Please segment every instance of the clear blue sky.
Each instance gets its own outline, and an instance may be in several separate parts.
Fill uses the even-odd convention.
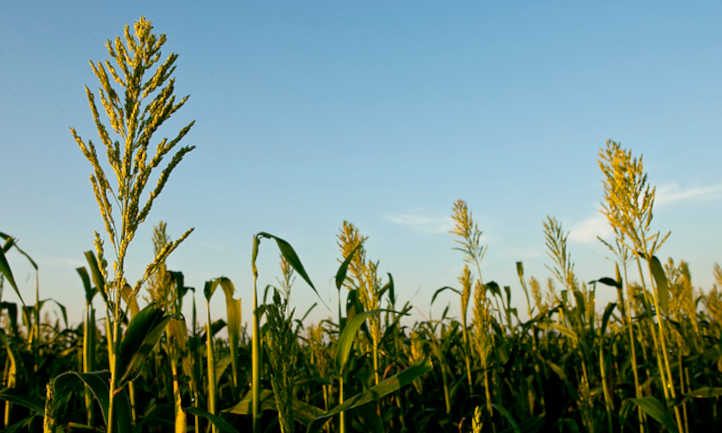
[[[176,91],[192,96],[174,122],[198,121],[185,143],[198,145],[176,171],[131,252],[130,269],[137,273],[151,256],[150,225],[164,218],[174,236],[191,226],[197,229],[169,262],[170,268],[183,270],[190,284],[200,287],[205,279],[228,274],[248,302],[251,234],[265,229],[291,240],[328,303],[335,305],[332,277],[337,265],[336,233],[343,218],[356,223],[369,238],[368,254],[395,276],[402,301],[410,298],[423,314],[436,287],[454,283],[462,262],[444,228],[454,198],[466,199],[487,236],[486,278],[513,285],[516,301],[522,300],[514,272],[514,261],[524,260],[530,273],[546,278],[541,222],[546,215],[556,215],[572,233],[571,246],[581,279],[588,280],[612,273],[605,249],[590,236],[602,229],[594,216],[602,195],[596,155],[606,138],[614,138],[644,155],[651,182],[661,188],[656,226],[674,232],[661,255],[690,260],[696,285],[710,286],[713,262],[722,262],[722,173],[719,169],[722,158],[722,6],[717,2],[597,3],[583,6],[564,2],[504,2],[504,7],[484,2],[367,2],[354,6],[331,2],[86,2],[6,3],[0,21],[0,230],[15,235],[41,266],[41,293],[67,304],[76,319],[81,311],[81,288],[74,270],[91,244],[93,229],[102,229],[88,180],[90,169],[71,138],[67,128],[74,125],[84,137],[95,137],[82,86],[98,87],[86,62],[106,58],[103,44],[142,14],[152,20],[157,31],[168,34],[166,49],[179,53]],[[21,283],[30,297],[33,276],[20,260],[12,260]],[[312,292],[299,283],[294,296],[300,307],[315,301]],[[271,281],[277,254],[264,245],[265,276]]]

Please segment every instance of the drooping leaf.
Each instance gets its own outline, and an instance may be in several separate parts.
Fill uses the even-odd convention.
[[[215,371],[216,381],[216,387],[219,387],[221,377],[228,367],[231,365],[232,361],[230,354],[224,356],[219,359],[216,359],[214,367]]]
[[[384,380],[378,384],[368,389],[345,400],[345,402],[327,411],[322,415],[313,420],[313,422],[308,424],[307,432],[313,431],[314,425],[320,422],[336,415],[342,412],[346,412],[378,400],[397,391],[403,387],[410,384],[416,379],[420,377],[432,369],[432,365],[428,361],[420,364],[412,366]]]
[[[91,251],[86,251],[84,255],[90,271],[90,275],[92,279],[94,285],[106,302],[108,301],[105,284],[105,280],[100,270],[99,264],[94,253]]]
[[[76,270],[83,284],[83,288],[85,293],[86,304],[90,304],[93,298],[97,292],[97,287],[92,286],[89,274],[88,275],[87,269],[83,266],[76,268]]]
[[[291,245],[285,240],[276,236],[266,232],[259,232],[256,237],[274,239],[283,257],[292,267],[297,274],[301,276],[304,281],[309,285],[323,303],[323,300],[306,271],[299,257]]]
[[[222,411],[225,413],[230,413],[238,415],[250,415],[252,412],[252,392],[249,390],[240,401],[231,407]],[[261,411],[275,411],[276,409],[274,397],[271,390],[265,389],[261,389],[259,392],[259,406]]]
[[[77,389],[79,384],[88,389],[93,397],[100,407],[106,426],[109,406],[109,391],[108,387],[109,377],[108,371],[83,373],[69,371],[56,376],[51,383],[53,400],[46,403],[53,414],[53,418],[57,420],[62,415],[63,401],[70,397],[71,393]],[[117,433],[132,433],[130,403],[126,389],[115,396],[114,402],[116,413],[116,429]]]
[[[19,393],[13,389],[6,388],[1,390],[0,391],[0,401],[8,401],[14,404],[27,408],[35,415],[43,416],[43,402],[25,393]]]
[[[659,260],[656,256],[652,256],[649,261],[650,271],[655,281],[656,293],[662,312],[657,313],[668,312],[669,292],[668,281],[664,270]]]
[[[447,290],[448,290],[452,291],[458,295],[461,295],[461,293],[458,289],[448,286],[443,286],[435,291],[431,299],[431,304],[433,305],[437,297],[442,293]]]
[[[10,321],[10,327],[12,331],[14,336],[18,336],[18,311],[16,303],[2,301],[0,304],[0,310],[6,310],[8,317]]]
[[[389,297],[392,306],[395,306],[396,302],[395,284],[394,281],[393,277],[391,273],[387,273],[388,279],[388,281],[385,287],[388,287]]]
[[[687,393],[687,397],[696,398],[716,398],[722,396],[722,387],[718,387],[704,386],[706,387],[701,387],[691,391]]]
[[[121,380],[121,385],[125,380],[130,380],[137,369],[143,365],[146,357],[152,350],[160,339],[167,323],[171,317],[155,304],[151,303],[137,313],[131,320],[120,344],[119,359],[119,369]]]
[[[608,277],[602,277],[602,278],[590,282],[590,284],[593,283],[597,282],[608,286],[617,288],[621,288],[621,284],[616,280],[612,278]]]
[[[218,286],[218,279],[212,279],[214,280],[209,280],[204,283],[203,293],[206,300],[209,301],[214,293]]]
[[[63,318],[63,322],[66,328],[68,327],[68,321],[67,308],[56,300],[51,298],[47,298],[49,299],[44,299],[42,300],[38,303],[42,310],[42,307],[45,303],[50,302],[54,303],[57,306],[61,313],[61,317]]]
[[[238,433],[238,431],[227,421],[219,415],[214,415],[202,409],[194,407],[188,407],[183,410],[192,415],[201,417],[206,419],[212,423],[220,432],[225,433]]]
[[[381,309],[371,310],[372,311],[359,312],[347,321],[345,326],[340,335],[337,343],[336,360],[337,371],[342,374],[347,363],[350,351],[356,338],[356,335],[358,331],[367,318],[382,311]]]
[[[491,404],[507,421],[511,427],[512,431],[516,433],[521,433],[521,430],[518,424],[510,412],[506,408],[499,404]]]
[[[485,284],[486,289],[490,291],[493,294],[497,296],[501,296],[501,290],[499,284],[494,281],[490,281]]]
[[[0,247],[0,274],[2,274],[7,282],[8,282],[20,300],[23,305],[26,305],[19,290],[10,267],[6,257],[4,249]]]
[[[612,302],[607,305],[603,313],[601,326],[600,335],[603,336],[606,330],[608,323],[609,320],[613,311],[616,306],[616,303]]]
[[[630,400],[639,407],[649,416],[654,419],[671,432],[676,432],[675,422],[672,414],[669,408],[665,406],[662,402],[655,397],[650,396],[632,399]]]
[[[336,273],[335,278],[335,283],[337,290],[340,290],[346,278],[349,266],[354,256],[357,252],[363,245],[363,241],[358,243],[351,252],[347,256],[339,267]]]
[[[25,432],[30,431],[30,427],[33,422],[38,415],[33,414],[23,419],[22,419],[7,427],[3,431],[3,433],[8,433]]]

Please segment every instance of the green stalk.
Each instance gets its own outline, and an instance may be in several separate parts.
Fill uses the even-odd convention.
[[[343,372],[340,373],[339,380],[339,405],[344,404],[344,381]],[[339,416],[339,433],[346,433],[345,413],[344,411],[340,411]]]
[[[130,381],[128,384],[128,392],[130,405],[131,415],[131,419],[133,426],[136,422],[136,413],[135,394],[135,390],[134,381]]]
[[[488,412],[491,419],[493,416],[493,409],[492,400],[490,388],[488,369],[488,362],[486,357],[482,360],[482,364],[484,371],[484,388],[487,412]]]
[[[34,322],[33,331],[34,337],[32,341],[34,360],[33,368],[35,373],[39,372],[38,371],[40,360],[39,350],[40,342],[40,310],[39,287],[39,272],[36,266],[35,271],[35,297],[36,299],[34,311]]]
[[[451,412],[451,406],[450,393],[449,389],[446,369],[444,363],[440,366],[442,377],[443,390],[444,396],[445,410],[447,417]]]
[[[83,354],[82,364],[83,372],[87,373],[95,369],[94,354],[95,356],[95,331],[94,327],[95,319],[95,312],[91,304],[87,302],[86,309],[85,320],[83,326]],[[93,404],[93,398],[90,389],[84,387],[84,396],[86,411],[86,421],[89,426],[94,425]]]
[[[114,311],[112,327],[112,334],[109,335],[109,346],[111,350],[109,354],[110,379],[108,393],[108,402],[107,433],[113,433],[115,430],[115,399],[118,377],[118,364],[117,362],[119,350],[118,343],[120,331],[119,309],[120,303],[120,292],[117,292],[117,298],[114,303]]]
[[[660,377],[662,384],[665,401],[668,402],[675,399],[675,390],[667,353],[667,348],[662,316],[657,292],[655,291],[652,296],[652,299],[657,317],[657,329],[655,333],[654,324],[650,322],[650,329],[656,349],[658,366]],[[674,406],[675,421],[679,432],[684,432],[681,417],[678,407]],[[640,277],[645,292],[647,292],[645,280],[639,257],[635,257]],[[651,277],[652,273],[651,266],[649,270]],[[649,256],[645,252],[645,257]]]
[[[635,387],[635,398],[642,398],[642,390],[640,384],[636,351],[636,343],[633,326],[631,312],[631,304],[629,299],[625,299],[624,294],[624,284],[620,285],[617,289],[620,308],[627,328],[631,354],[631,358],[632,370]],[[640,433],[644,433],[645,416],[641,407],[637,406],[637,410],[639,425],[639,429]],[[628,282],[628,274],[626,260],[623,264],[624,274],[624,283]],[[619,267],[616,266],[616,274],[617,281],[620,281],[619,271]]]
[[[464,347],[464,359],[466,372],[467,384],[469,389],[469,393],[472,394],[472,378],[471,369],[470,346],[467,322],[466,311],[462,311],[462,332]]]
[[[607,417],[607,431],[611,433],[613,425],[612,420],[613,402],[612,398],[607,381],[606,368],[604,360],[603,345],[603,341],[600,341],[599,346],[599,363],[600,373],[605,404],[606,413]],[[603,339],[603,334],[600,338]]]
[[[3,373],[3,387],[11,388],[9,381],[11,364],[10,366],[10,360],[7,360],[4,366]],[[10,424],[10,416],[11,404],[7,399],[4,403],[3,426],[7,428]]]
[[[260,433],[260,412],[259,408],[260,398],[260,345],[259,318],[257,313],[258,303],[257,283],[258,273],[256,262],[260,241],[258,237],[254,235],[252,247],[252,284],[253,288],[252,321],[252,380],[251,388],[252,396],[252,433]]]
[[[190,354],[193,358],[194,365],[191,366],[190,383],[193,396],[193,408],[199,408],[200,400],[200,384],[198,383],[200,374],[196,374],[197,371],[196,366],[200,364],[199,355],[195,345],[194,346],[193,353]],[[197,332],[198,328],[197,311],[196,305],[195,295],[193,296],[192,313],[192,326],[194,341],[198,336]],[[200,432],[200,419],[198,415],[194,415],[194,432],[196,433]]]
[[[46,403],[44,408],[43,425],[43,433],[55,433],[56,429],[56,425],[55,420],[52,416],[51,407],[50,403],[53,398],[53,389],[51,384],[46,384]]]
[[[216,413],[216,382],[215,359],[212,338],[212,326],[210,308],[210,299],[207,299],[206,305],[207,307],[206,340],[207,369],[208,379],[208,412],[214,416]],[[214,423],[212,426],[212,432],[217,433],[217,428]]]
[[[658,291],[661,289],[655,285],[656,289],[653,298],[654,305],[657,316],[657,326],[659,335],[660,347],[663,356],[664,370],[663,374],[666,374],[667,378],[666,386],[669,386],[669,394],[673,402],[676,398],[676,393],[668,355],[665,331],[659,301],[659,296]],[[674,404],[673,408],[678,429],[680,433],[685,432],[680,411],[678,406]],[[651,265],[648,260],[650,278],[652,274]]]
[[[182,407],[181,392],[177,365],[175,360],[171,358],[171,363],[173,390],[174,401],[175,417],[174,424],[175,422],[175,433],[186,433],[186,414]]]

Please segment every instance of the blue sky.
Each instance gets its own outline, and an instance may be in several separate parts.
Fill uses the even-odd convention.
[[[41,293],[67,304],[74,318],[81,312],[81,288],[73,267],[82,264],[82,252],[91,247],[92,231],[102,229],[88,180],[90,169],[69,135],[71,125],[84,137],[95,138],[82,86],[98,87],[86,62],[106,58],[103,44],[142,14],[152,20],[157,31],[168,34],[166,49],[179,53],[176,92],[192,96],[165,133],[194,118],[197,124],[184,142],[198,146],[177,169],[130,253],[129,269],[137,274],[151,256],[150,225],[164,218],[175,236],[191,225],[197,229],[168,262],[198,288],[206,279],[225,274],[235,282],[245,302],[249,299],[250,236],[261,229],[283,236],[295,246],[327,302],[336,303],[332,281],[338,255],[334,239],[343,218],[355,222],[368,237],[367,252],[395,277],[402,300],[412,300],[424,316],[434,289],[455,282],[461,263],[446,232],[452,201],[465,198],[485,234],[489,247],[485,262],[486,278],[513,285],[516,301],[521,301],[513,263],[523,259],[529,272],[546,278],[541,224],[545,215],[555,215],[571,232],[571,246],[582,280],[610,274],[613,266],[593,235],[606,230],[596,213],[603,192],[595,155],[608,137],[644,155],[651,182],[659,187],[656,226],[673,232],[661,255],[690,260],[696,285],[710,286],[713,262],[722,262],[720,218],[722,214],[721,134],[722,116],[722,6],[717,2],[671,2],[582,4],[505,2],[503,6],[482,2],[365,2],[354,6],[331,2],[90,2],[6,4],[0,17],[0,198],[0,230],[13,234],[40,264]],[[266,246],[261,257],[266,282],[274,280],[276,253]],[[12,260],[22,286],[31,294],[33,277],[21,260]],[[311,292],[299,283],[293,298],[303,308],[315,300]]]

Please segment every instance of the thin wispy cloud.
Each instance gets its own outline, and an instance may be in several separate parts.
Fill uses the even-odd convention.
[[[605,217],[599,213],[597,213],[573,225],[569,234],[569,241],[581,244],[588,244],[593,243],[597,240],[597,236],[604,237],[611,235],[612,231]]]
[[[722,183],[684,188],[675,183],[659,186],[656,191],[655,204],[658,207],[668,207],[695,200],[709,200],[718,198],[722,198]],[[583,244],[590,244],[596,241],[598,236],[604,238],[612,234],[612,231],[605,217],[598,211],[596,213],[578,222],[573,225],[569,234],[569,240],[576,243]]]
[[[680,202],[694,200],[707,200],[717,198],[722,198],[722,183],[686,188],[681,187],[677,184],[671,184],[663,185],[657,188],[655,204],[662,206],[672,205]]]
[[[429,215],[421,211],[411,211],[384,215],[386,220],[393,223],[410,229],[415,231],[430,234],[444,234],[449,232],[453,227],[453,222],[449,217],[443,216],[435,216]]]

